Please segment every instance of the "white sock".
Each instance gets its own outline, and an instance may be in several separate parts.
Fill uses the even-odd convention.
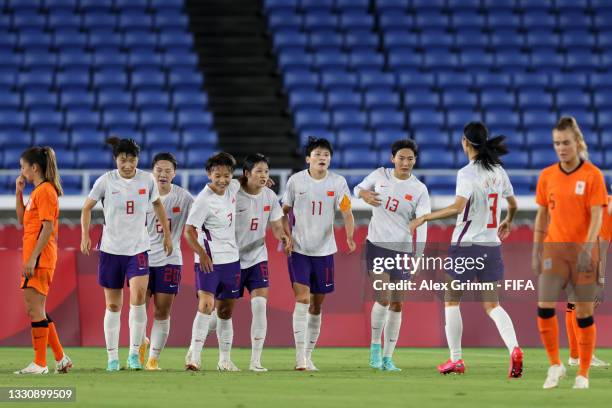
[[[303,358],[306,338],[306,331],[308,315],[309,304],[307,304],[296,302],[293,314],[293,326],[294,338],[296,350],[296,358],[300,359]]]
[[[170,324],[170,318],[164,320],[160,320],[154,319],[153,325],[151,331],[151,341],[149,353],[149,358],[153,358],[158,359],[161,352],[165,346],[169,334]]]
[[[121,324],[120,316],[121,312],[113,312],[106,309],[104,317],[104,328],[105,340],[108,356],[108,361],[118,360],[118,353],[120,328]]]
[[[386,322],[384,328],[384,342],[383,357],[392,357],[394,351],[397,343],[400,331],[402,319],[402,312],[396,312],[389,309],[386,314],[387,316]]]
[[[489,314],[490,318],[494,321],[499,332],[509,352],[512,353],[513,349],[518,346],[518,342],[516,336],[512,320],[506,311],[501,306],[497,306],[491,310]]]
[[[192,335],[191,339],[190,348],[193,358],[197,360],[200,356],[208,331],[209,327],[209,323],[211,319],[211,315],[205,314],[198,311],[194,319],[192,327]]]
[[[217,309],[214,309],[210,315],[210,321],[206,337],[207,338],[213,333],[217,330],[217,322],[218,318],[217,313]]]
[[[322,313],[316,315],[308,313],[307,331],[305,349],[305,358],[310,359],[313,351],[315,347],[320,333],[321,325]]]
[[[229,361],[233,340],[233,324],[231,318],[226,320],[225,319],[217,318],[217,333],[219,352],[219,361]]]
[[[261,364],[261,356],[267,330],[267,322],[266,309],[267,299],[264,297],[258,296],[251,299],[252,320],[251,327],[251,340],[252,346],[251,363],[258,366]]]
[[[380,345],[383,331],[385,324],[388,306],[384,306],[377,302],[374,302],[371,312],[371,343]]]
[[[448,345],[450,352],[450,359],[454,362],[462,358],[461,342],[463,325],[462,327],[462,319],[459,306],[447,306],[445,309],[445,331]]]
[[[146,304],[140,305],[130,305],[129,316],[130,345],[130,354],[138,354],[141,343],[146,329],[147,321]]]

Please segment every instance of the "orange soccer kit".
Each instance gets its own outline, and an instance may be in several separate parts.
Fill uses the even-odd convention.
[[[57,260],[57,243],[59,210],[58,195],[53,185],[48,182],[43,182],[34,189],[26,206],[23,221],[23,264],[28,261],[37,243],[44,221],[49,221],[53,223],[53,231],[48,243],[41,252],[37,260],[33,276],[29,278],[22,277],[21,284],[22,289],[31,288],[43,295],[48,296],[49,286],[52,280]],[[63,350],[53,321],[47,314],[47,319],[39,322],[32,322],[32,340],[35,353],[35,358],[34,362],[40,366],[46,367],[46,349],[48,344],[52,347],[56,361],[62,360]]]
[[[543,259],[542,274],[558,274],[576,284],[593,284],[597,278],[597,269],[594,262],[592,270],[577,274],[577,256],[586,240],[591,219],[591,206],[607,206],[607,195],[604,179],[600,170],[590,162],[582,162],[573,172],[565,172],[558,163],[546,168],[540,173],[536,193],[537,204],[548,208],[549,220],[542,258]],[[580,358],[580,369],[578,374],[587,377],[595,342],[596,330],[592,316],[576,321],[576,335]],[[558,323],[553,310],[540,309],[538,319],[538,327],[551,364],[561,364],[559,354]],[[598,258],[598,249],[596,245],[594,261]]]

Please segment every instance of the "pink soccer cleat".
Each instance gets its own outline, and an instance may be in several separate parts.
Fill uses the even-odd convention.
[[[511,354],[509,371],[507,376],[510,378],[518,378],[522,377],[523,365],[523,352],[520,347],[516,346],[513,350]]]
[[[462,359],[458,360],[454,362],[449,358],[446,362],[438,366],[437,368],[440,373],[444,375],[453,373],[456,374],[464,374],[465,370],[465,365]]]

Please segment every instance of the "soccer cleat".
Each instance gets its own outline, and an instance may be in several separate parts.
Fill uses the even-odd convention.
[[[142,370],[144,366],[140,363],[139,356],[138,354],[131,354],[128,356],[127,363],[127,368],[131,370]]]
[[[588,389],[589,387],[589,379],[586,377],[579,375],[575,378],[575,382],[573,388],[574,389]]]
[[[266,368],[262,367],[260,363],[251,363],[249,367],[249,370],[255,372],[266,372],[269,370]]]
[[[310,358],[309,357],[306,361],[306,366],[305,370],[308,371],[319,371],[319,370],[314,364]]]
[[[68,372],[73,366],[73,364],[70,358],[65,354],[64,354],[61,360],[56,362],[55,374],[56,373],[62,373],[64,374]]]
[[[307,361],[304,355],[299,353],[297,353],[296,358],[295,370],[298,371],[305,371],[307,368]]]
[[[449,358],[446,362],[438,366],[437,368],[440,373],[444,375],[453,373],[456,374],[464,374],[466,368],[463,360],[461,359],[454,362]]]
[[[510,362],[510,366],[508,374],[508,378],[519,378],[522,376],[523,366],[523,352],[520,347],[516,346],[513,350],[511,354]]]
[[[592,357],[590,366],[593,367],[606,367],[610,366],[610,363],[604,361],[598,358],[594,355]]]
[[[553,365],[549,367],[546,379],[543,385],[543,389],[551,389],[557,387],[560,379],[564,377],[566,373],[566,367],[562,364],[557,365]]]
[[[395,366],[391,358],[392,357],[383,357],[382,362],[382,371],[398,372],[402,371],[401,369]]]
[[[224,361],[219,361],[217,367],[218,371],[237,372],[242,371],[230,360],[222,360]]]
[[[144,341],[140,345],[138,354],[139,358],[139,361],[142,367],[145,365],[145,361],[147,349],[150,344],[150,342],[149,338],[145,337]]]
[[[145,370],[150,371],[154,371],[161,370],[161,369],[158,365],[158,359],[154,358],[149,358],[145,366]]]
[[[194,356],[192,356],[192,352],[191,348],[190,348],[187,353],[185,359],[185,370],[190,371],[199,371],[201,366],[201,359],[199,358],[194,358]]]
[[[370,351],[370,357],[369,364],[371,368],[377,369],[381,369],[382,367],[382,354],[381,345],[379,344],[371,344]]]
[[[112,372],[113,371],[120,371],[120,369],[119,360],[112,360],[108,362],[106,371]]]
[[[40,366],[33,362],[31,362],[28,366],[20,370],[14,372],[14,374],[21,375],[35,375],[48,374],[48,369],[45,365],[45,367]]]
[[[579,366],[580,361],[579,358],[572,358],[571,355],[568,359],[568,365],[571,366]]]

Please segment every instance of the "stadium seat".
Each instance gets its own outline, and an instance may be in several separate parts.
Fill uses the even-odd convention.
[[[454,159],[454,155],[452,151],[447,150],[438,148],[432,148],[425,150],[421,150],[418,157],[416,167],[421,169],[442,168],[453,168],[455,163]]]
[[[430,193],[430,194],[451,195],[455,195],[457,179],[456,176],[432,175],[426,176],[425,182]]]
[[[361,93],[353,90],[343,89],[333,89],[327,92],[326,104],[329,109],[335,110],[343,108],[352,108],[359,109],[361,106],[361,100],[362,98]]]
[[[73,148],[90,147],[99,147],[104,145],[106,137],[101,131],[90,129],[76,129],[71,132],[70,142]]]
[[[335,146],[339,149],[353,148],[360,147],[364,147],[369,148],[372,144],[372,134],[368,131],[360,129],[344,129],[338,131],[335,142]]]
[[[108,149],[98,148],[81,148],[76,151],[75,167],[83,169],[103,169],[111,167],[112,163],[111,159],[112,155]]]
[[[379,129],[374,132],[374,139],[373,143],[374,147],[380,150],[381,152],[390,154],[391,152],[390,148],[393,143],[399,140],[404,140],[409,139],[409,135],[406,130],[400,129]]]
[[[405,124],[405,119],[404,112],[392,109],[384,108],[380,108],[378,109],[372,109],[369,114],[369,124],[372,129],[384,129],[389,128],[394,129],[398,129],[404,128]]]
[[[541,169],[551,165],[558,161],[557,155],[551,147],[547,147],[545,148],[533,149],[530,153],[530,160],[531,168],[537,169]]]
[[[508,154],[503,156],[502,159],[505,168],[512,169],[525,169],[529,167],[530,163],[529,156],[528,152],[520,150],[513,150]]]
[[[182,131],[182,144],[183,148],[188,150],[193,147],[204,147],[211,148],[215,147],[218,143],[218,138],[217,133],[213,130],[206,128],[199,128],[194,127],[190,128],[187,128]]]
[[[195,147],[187,150],[186,155],[185,168],[196,168],[200,169],[204,168],[205,163],[207,159],[215,153],[215,149],[200,147],[202,148],[195,148]]]
[[[362,168],[369,169],[374,168],[378,166],[378,159],[376,151],[365,148],[346,148],[342,153],[342,167],[347,168]]]
[[[415,131],[414,135],[414,139],[420,149],[441,148],[446,148],[449,144],[449,140],[447,132],[437,132]]]

